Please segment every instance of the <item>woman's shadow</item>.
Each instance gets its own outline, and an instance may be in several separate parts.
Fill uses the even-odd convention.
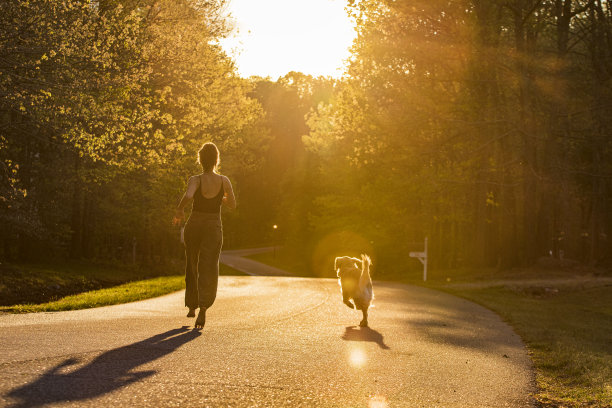
[[[377,331],[368,327],[349,326],[345,328],[345,333],[343,334],[342,339],[348,341],[366,341],[373,342],[377,343],[379,347],[386,350],[391,349],[384,342],[383,335]]]
[[[133,371],[138,367],[169,354],[184,344],[196,338],[202,334],[198,331],[190,330],[186,326],[167,331],[139,342],[105,352],[86,365],[73,371],[62,373],[60,370],[78,363],[79,359],[71,358],[67,359],[47,371],[34,381],[11,391],[6,395],[17,400],[11,407],[32,407],[67,401],[78,401],[96,397],[110,392],[155,374],[155,370],[141,371]]]

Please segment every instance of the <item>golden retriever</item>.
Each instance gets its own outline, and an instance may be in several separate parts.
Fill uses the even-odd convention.
[[[363,318],[359,325],[363,327],[368,327],[368,310],[372,303],[374,297],[372,283],[370,275],[370,267],[372,264],[370,256],[362,254],[361,259],[345,256],[335,258],[334,266],[339,280],[343,302],[352,309],[362,310]]]

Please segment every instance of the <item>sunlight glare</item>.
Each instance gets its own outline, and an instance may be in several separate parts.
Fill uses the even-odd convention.
[[[355,367],[360,367],[364,365],[366,361],[366,355],[364,351],[362,349],[358,348],[353,348],[355,349],[351,350],[349,360],[351,364]]]
[[[307,2],[299,0],[229,0],[228,11],[235,23],[235,32],[221,42],[221,46],[236,62],[239,74],[244,77],[254,76],[269,77],[275,80],[291,71],[296,71],[315,76],[324,76],[341,77],[345,60],[350,56],[349,49],[355,36],[354,24],[344,9],[346,0],[311,0]]]
[[[375,395],[370,398],[368,402],[368,408],[387,408],[388,406],[388,402],[386,397],[378,395]]]

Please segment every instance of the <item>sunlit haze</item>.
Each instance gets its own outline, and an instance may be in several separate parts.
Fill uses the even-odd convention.
[[[349,360],[351,365],[355,367],[360,367],[364,365],[367,359],[366,356],[365,352],[360,348],[354,348],[350,351]]]
[[[222,47],[235,59],[239,74],[244,77],[255,76],[270,77],[274,80],[291,71],[297,71],[316,76],[341,77],[345,61],[349,56],[349,48],[355,35],[353,23],[344,10],[346,0],[258,0],[230,0],[228,10],[235,22],[235,30],[229,37],[221,42]]]

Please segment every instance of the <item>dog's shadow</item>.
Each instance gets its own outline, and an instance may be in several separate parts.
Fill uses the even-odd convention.
[[[368,327],[350,326],[345,328],[345,332],[341,338],[346,341],[362,341],[373,342],[377,344],[381,348],[387,350],[391,348],[385,344],[384,340],[383,335],[379,332],[375,330]]]

